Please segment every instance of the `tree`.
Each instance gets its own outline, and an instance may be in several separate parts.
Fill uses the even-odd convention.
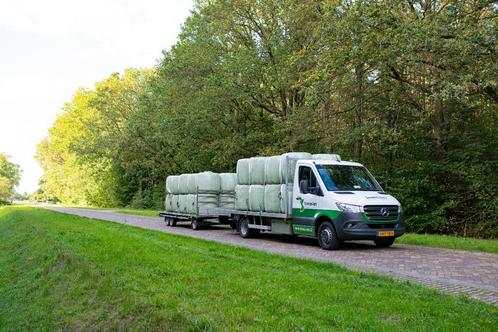
[[[0,152],[0,204],[8,202],[15,192],[15,188],[19,183],[21,174],[20,167],[16,164],[12,163],[6,155]]]

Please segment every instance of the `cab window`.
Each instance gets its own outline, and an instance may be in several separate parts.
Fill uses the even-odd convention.
[[[299,177],[299,184],[300,192],[304,194],[322,195],[317,179],[311,167],[305,166],[300,166],[298,175]]]

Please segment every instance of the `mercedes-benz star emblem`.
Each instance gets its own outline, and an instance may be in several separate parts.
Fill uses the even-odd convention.
[[[382,216],[384,217],[388,217],[389,215],[389,210],[386,208],[381,208],[381,210],[380,211]]]

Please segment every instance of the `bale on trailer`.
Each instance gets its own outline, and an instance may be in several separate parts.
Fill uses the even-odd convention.
[[[264,157],[252,157],[254,158],[250,158],[249,166],[250,182],[252,184],[257,185],[261,185],[265,184],[265,164],[266,158]]]
[[[250,210],[249,203],[249,185],[236,185],[235,190],[235,205],[236,209],[245,211]]]
[[[189,194],[188,193],[186,202],[187,208],[187,212],[193,214],[195,214],[197,211],[197,195],[193,194]]]
[[[250,210],[255,211],[264,211],[265,209],[264,202],[265,186],[263,185],[250,185],[249,192],[249,202]]]
[[[276,184],[274,185],[268,185],[264,186],[264,203],[265,211],[268,212],[280,213],[283,212],[282,209],[281,184]]]
[[[341,161],[341,159],[340,155],[336,154],[313,154],[312,157],[313,159],[320,160],[328,160]]]
[[[174,194],[179,194],[178,185],[179,176],[175,175],[171,175],[173,176],[168,176],[166,180],[166,189],[167,193]]]
[[[173,212],[177,212],[179,209],[179,195],[172,195],[171,211]]]
[[[237,179],[237,184],[242,185],[248,185],[250,184],[250,180],[249,165],[250,159],[246,158],[242,159],[238,159],[236,169]]]
[[[197,191],[197,174],[187,174],[187,188],[188,194],[195,194]]]
[[[179,194],[187,194],[188,192],[188,185],[187,183],[189,174],[180,174],[178,182]]]
[[[237,174],[235,173],[221,173],[219,174],[220,178],[220,182],[221,192],[224,193],[230,193],[235,191],[235,187],[237,183]]]
[[[208,171],[209,172],[203,172],[196,175],[196,179],[197,185],[199,192],[212,192],[216,194],[220,192],[221,187],[220,180],[220,176],[219,174]]]
[[[278,184],[282,183],[285,179],[282,179],[281,175],[280,166],[280,162],[281,156],[273,156],[265,158],[265,184]]]
[[[280,170],[282,181],[282,183],[285,182],[286,176],[286,164],[287,164],[287,171],[288,180],[291,184],[294,179],[294,173],[297,161],[296,159],[312,159],[312,154],[305,152],[288,152],[290,153],[285,153],[281,155],[280,162]],[[286,163],[286,158],[292,158],[294,159],[288,159],[288,162]]]

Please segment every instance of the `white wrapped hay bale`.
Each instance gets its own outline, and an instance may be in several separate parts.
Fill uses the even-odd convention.
[[[320,160],[328,160],[337,161],[341,161],[341,159],[340,155],[336,154],[313,154],[312,157],[313,159]]]
[[[233,193],[228,194],[224,193],[221,193],[219,197],[219,207],[222,208],[232,209],[235,208],[235,194]]]
[[[219,199],[218,194],[207,193],[203,193],[197,195],[198,204],[199,208],[215,208],[219,206]]]
[[[220,182],[221,192],[224,193],[231,193],[235,191],[235,187],[237,183],[237,174],[235,173],[221,173],[219,174],[220,178]]]
[[[211,192],[217,194],[219,193],[221,188],[220,179],[220,175],[216,173],[210,172],[201,172],[203,173],[198,173],[196,176],[196,183],[199,190],[199,192]]]
[[[237,185],[235,188],[235,205],[236,209],[241,210],[248,210],[250,209],[249,204],[249,185]]]
[[[165,210],[168,211],[172,211],[172,199],[173,195],[171,194],[167,194],[165,200]]]
[[[178,201],[178,212],[183,213],[187,213],[187,196],[189,195],[177,195],[179,196]]]
[[[250,159],[245,158],[243,159],[239,159],[237,162],[236,170],[237,178],[237,184],[242,185],[249,185],[250,183],[249,163]]]
[[[197,198],[195,194],[188,194],[187,197],[186,206],[187,204],[187,212],[191,214],[195,214],[197,211]]]
[[[174,212],[178,212],[179,208],[179,195],[172,195],[171,204],[171,211]]]
[[[282,196],[281,189],[282,185],[277,184],[275,185],[264,185],[264,207],[266,212],[282,213]],[[284,191],[285,194],[285,188]]]
[[[279,184],[283,182],[285,180],[281,178],[280,164],[281,156],[273,156],[265,158],[265,184]]]
[[[280,170],[282,182],[285,182],[286,176],[286,164],[287,164],[288,180],[291,184],[293,182],[295,169],[296,167],[297,159],[312,159],[312,154],[305,152],[291,152],[289,153],[285,153],[281,155],[280,164]],[[286,162],[288,158],[287,163]]]
[[[171,175],[173,176],[168,176],[166,180],[166,189],[167,193],[174,194],[179,194],[178,185],[179,176],[175,175]]]
[[[250,158],[249,164],[250,182],[252,184],[258,184],[262,185],[265,184],[265,164],[266,158],[264,157],[252,157],[254,158]]]
[[[188,192],[188,185],[187,183],[189,174],[182,174],[179,176],[178,185],[178,190],[180,194],[187,194]]]
[[[187,193],[190,194],[195,194],[197,191],[197,174],[188,174],[187,177]]]
[[[250,210],[255,211],[265,211],[264,202],[265,186],[263,185],[250,185],[249,192],[249,202]]]
[[[280,187],[280,195],[282,199],[281,202],[281,212],[283,213],[287,213],[291,214],[291,207],[287,204],[291,201],[292,197],[293,185],[289,184],[287,187],[284,183]]]

